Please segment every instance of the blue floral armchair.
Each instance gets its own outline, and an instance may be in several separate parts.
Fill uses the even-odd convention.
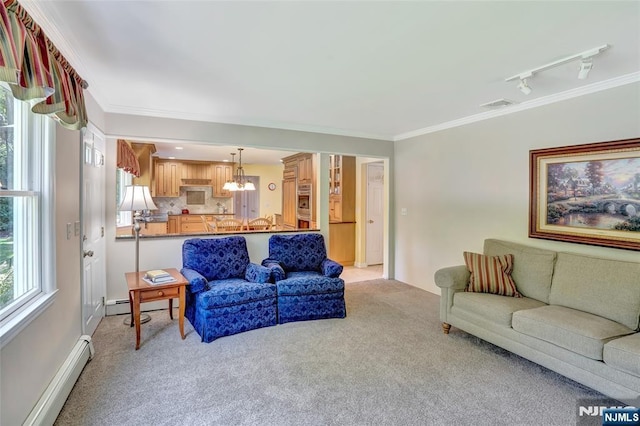
[[[327,258],[326,250],[323,235],[314,233],[304,234],[287,235],[281,234],[272,235],[269,240],[269,258],[263,260],[262,265],[270,268],[272,281],[277,285],[278,323],[329,318],[344,318],[346,314],[344,295],[344,281],[339,277],[343,269],[342,265]]]
[[[276,286],[270,282],[270,269],[250,262],[245,239],[239,235],[230,237],[205,239],[196,238],[186,240],[182,246],[183,267],[181,272],[189,282],[186,293],[185,315],[204,342],[210,342],[220,337],[234,334],[258,328],[276,325]]]

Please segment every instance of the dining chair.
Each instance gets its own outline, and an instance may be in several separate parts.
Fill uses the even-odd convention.
[[[272,223],[271,221],[265,218],[255,218],[257,219],[249,220],[247,223],[247,230],[267,230],[271,229]]]
[[[207,221],[205,216],[203,215],[200,216],[204,227],[204,232],[210,233],[215,232],[215,230],[208,221]]]
[[[229,219],[223,219],[216,222],[216,227],[218,232],[231,232],[242,231],[244,226],[244,222],[239,219],[227,218]]]

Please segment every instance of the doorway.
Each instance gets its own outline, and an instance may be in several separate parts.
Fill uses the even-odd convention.
[[[383,264],[384,221],[384,164],[381,162],[367,163],[366,174],[366,205],[365,228],[365,262],[368,266],[375,265]]]
[[[105,208],[104,204],[105,196],[105,143],[104,136],[100,133],[90,124],[83,133],[82,142],[83,158],[81,164],[82,187],[81,192],[82,215],[81,213],[82,245],[82,333],[92,335],[105,314],[104,300],[106,295],[106,268],[105,261],[106,253],[105,230]]]
[[[254,183],[256,190],[248,191],[234,191],[234,218],[241,219],[251,220],[259,217],[260,211],[260,199],[259,195],[260,189],[260,176],[246,176],[246,179]]]

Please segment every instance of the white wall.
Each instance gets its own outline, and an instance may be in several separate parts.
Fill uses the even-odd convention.
[[[259,216],[272,215],[276,213],[282,214],[282,179],[284,166],[281,164],[270,165],[248,164],[242,166],[247,176],[260,176],[259,201]],[[272,191],[268,189],[269,183],[275,183],[276,189]]]
[[[396,142],[395,157],[396,279],[439,294],[439,289],[434,285],[433,274],[441,267],[463,264],[462,251],[482,251],[483,239],[500,238],[555,250],[576,252],[624,260],[640,261],[639,252],[528,238],[529,168],[529,150],[534,149],[640,137],[640,84],[636,83],[493,119]],[[402,208],[408,209],[406,217],[399,214]]]
[[[271,149],[288,150],[295,152],[319,152],[370,156],[374,157],[393,158],[393,142],[389,141],[288,130],[217,123],[129,115],[117,114],[106,114],[106,124],[107,136],[145,140],[149,139],[186,141]]]
[[[56,126],[56,217],[55,224],[58,237],[56,241],[56,277],[58,290],[54,303],[7,344],[1,349],[0,364],[1,390],[0,409],[0,425],[20,425],[25,420],[47,386],[71,351],[81,334],[80,245],[79,236],[73,236],[68,241],[65,237],[65,224],[79,221],[79,183],[80,133]]]

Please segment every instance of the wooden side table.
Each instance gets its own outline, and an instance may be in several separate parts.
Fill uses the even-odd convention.
[[[173,298],[179,298],[179,328],[182,339],[185,339],[184,328],[185,298],[186,286],[188,282],[184,276],[175,268],[163,269],[170,274],[176,281],[170,283],[166,283],[155,285],[151,285],[143,279],[146,271],[125,273],[126,278],[129,291],[129,299],[132,319],[131,326],[135,324],[136,332],[136,351],[140,346],[140,303],[164,300],[169,300],[169,310],[170,318],[173,319]]]

